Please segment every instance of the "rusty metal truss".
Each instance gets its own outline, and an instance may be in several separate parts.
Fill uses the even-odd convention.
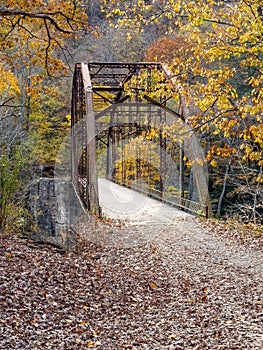
[[[167,113],[171,113],[177,117],[182,118],[178,113],[169,109],[165,104],[168,99],[161,101],[152,97],[156,87],[156,72],[166,73],[161,64],[149,62],[125,63],[90,62],[76,64],[73,81],[72,94],[72,116],[71,120],[72,132],[72,142],[71,146],[72,154],[72,179],[82,201],[88,210],[96,214],[100,213],[98,194],[96,148],[101,145],[105,148],[107,153],[106,170],[106,177],[121,184],[138,189],[144,182],[151,190],[147,192],[163,193],[165,185],[167,168],[167,140],[163,127],[166,123]],[[152,144],[148,147],[147,152],[135,141],[146,135],[152,134],[156,135],[151,140]],[[129,144],[132,139],[135,146],[132,151]],[[133,164],[132,170],[126,166],[129,162]],[[142,73],[144,77],[143,83],[139,80]],[[125,87],[132,83],[130,90]],[[201,206],[198,211],[203,210],[203,202]],[[183,202],[180,197],[180,206]],[[144,146],[148,144],[145,140]]]

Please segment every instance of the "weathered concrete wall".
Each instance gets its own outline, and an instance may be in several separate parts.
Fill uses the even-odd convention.
[[[63,246],[66,245],[70,245],[74,240],[72,228],[81,215],[88,215],[79,198],[74,188],[70,179],[42,178],[32,184],[30,195],[29,206],[37,226],[35,234],[39,239]]]

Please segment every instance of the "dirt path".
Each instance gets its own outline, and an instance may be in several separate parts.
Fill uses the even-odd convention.
[[[155,247],[171,288],[168,292],[173,295],[167,304],[167,308],[160,312],[167,318],[173,312],[185,322],[189,319],[188,341],[182,341],[182,348],[188,344],[186,349],[263,349],[263,255],[261,250],[251,249],[223,236],[206,231],[197,219],[190,215],[154,200],[104,180],[100,180],[100,189],[103,194],[101,202],[106,215],[115,219],[126,219],[126,228],[121,236],[114,234],[103,243],[120,247],[135,247],[144,241]],[[211,345],[198,345],[201,338],[212,338]],[[159,278],[161,282],[163,277],[156,265],[156,286]],[[181,338],[180,330],[181,326],[177,323],[176,337]],[[134,266],[131,258],[130,266]],[[178,306],[181,311],[175,310]],[[192,346],[190,340],[192,336]]]
[[[89,348],[103,350],[263,350],[263,300],[262,249],[262,239],[245,243],[226,231],[224,225],[219,223],[214,226],[184,213],[120,188],[110,190],[110,196],[106,194],[107,187],[99,187],[105,197],[101,199],[107,214],[112,217],[103,221],[81,220],[78,227],[80,236],[78,253],[65,253],[48,246],[38,246],[32,241],[0,236],[0,349],[37,350],[83,350]]]
[[[105,293],[108,287],[110,301],[105,310],[105,318],[100,319],[99,323],[106,332],[101,338],[104,342],[104,349],[128,349],[137,350],[142,349],[157,350],[190,349],[263,350],[263,293],[262,252],[237,245],[222,237],[205,232],[194,218],[183,218],[175,224],[137,224],[129,223],[115,231],[115,227],[91,239],[100,247],[99,259]]]
[[[118,219],[126,222],[126,227],[130,227],[128,235],[124,235],[124,239],[123,244],[136,245],[137,239],[154,242],[159,245],[160,249],[166,250],[172,247],[171,257],[173,251],[182,250],[187,249],[198,254],[210,256],[212,264],[219,264],[224,262],[230,266],[239,268],[243,268],[252,273],[255,272],[263,277],[263,257],[261,252],[253,251],[248,251],[248,249],[239,245],[231,244],[226,239],[207,232],[200,226],[200,222],[193,216],[170,206],[121,186],[104,179],[99,179],[99,186],[100,202],[104,215],[112,219]],[[118,246],[123,238],[119,233]],[[129,234],[131,234],[130,240]]]

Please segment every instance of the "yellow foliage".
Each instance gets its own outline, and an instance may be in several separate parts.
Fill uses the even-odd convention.
[[[1,63],[0,66],[0,74],[1,78],[0,83],[0,96],[1,98],[5,98],[8,96],[9,98],[18,96],[20,92],[19,85],[18,81],[14,74],[10,71],[7,71]]]
[[[77,35],[79,30],[87,27],[87,17],[81,6],[80,1],[64,0],[66,1],[60,1],[49,0],[51,1],[38,0],[34,1],[22,0],[14,1],[10,0],[6,0],[1,4],[1,8],[4,12],[2,16],[1,12],[1,23],[0,34],[3,39],[0,43],[0,47],[3,60],[13,67],[24,66],[28,69],[32,66],[41,68],[46,67],[51,74],[55,75],[65,70],[66,66],[54,55],[55,49],[63,46],[63,41],[70,36]]]
[[[160,181],[160,175],[158,171],[160,164],[160,156],[158,147],[152,140],[153,135],[155,135],[155,132],[151,130],[148,136],[146,132],[139,136],[124,143],[122,147],[118,149],[118,157],[115,164],[115,172],[116,180],[120,183],[126,183],[128,184],[136,179],[149,183],[150,186],[154,187],[156,183]]]
[[[122,10],[118,11],[119,0],[112,2],[111,6],[113,15],[118,13],[121,25],[130,26],[131,22],[139,28],[148,22],[158,22],[164,17],[169,20],[170,25],[167,31],[170,36],[154,43],[147,51],[147,57],[166,62],[173,78],[173,87],[166,85],[166,91],[175,96],[181,95],[188,101],[190,110],[194,106],[196,113],[190,119],[193,127],[201,126],[201,130],[205,130],[215,136],[222,135],[226,138],[237,137],[241,134],[241,142],[253,139],[262,147],[258,137],[251,137],[250,125],[238,124],[239,118],[246,119],[249,115],[262,125],[262,99],[263,93],[262,86],[263,78],[261,57],[263,53],[262,37],[263,27],[263,22],[258,11],[259,1],[248,2],[243,0],[229,3],[211,0],[207,1],[198,1],[170,0],[157,5],[153,4],[149,10],[145,5],[145,1],[139,1],[131,8],[130,4],[122,1]],[[234,83],[241,69],[254,69],[254,74],[244,78],[243,83],[248,88],[254,88],[247,94],[239,94]],[[220,123],[220,118],[225,116],[229,119],[226,123]],[[159,5],[162,9],[161,15],[158,9]],[[108,7],[110,2],[105,1]],[[162,42],[166,44],[162,48]],[[237,61],[238,65],[232,64]]]

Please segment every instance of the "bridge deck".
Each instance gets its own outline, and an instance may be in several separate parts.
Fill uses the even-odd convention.
[[[162,223],[167,224],[172,223],[177,220],[191,217],[191,215],[147,196],[122,186],[116,184],[106,179],[100,178],[98,182],[100,203],[103,214],[109,218],[127,220],[132,223],[136,224],[157,223]]]

